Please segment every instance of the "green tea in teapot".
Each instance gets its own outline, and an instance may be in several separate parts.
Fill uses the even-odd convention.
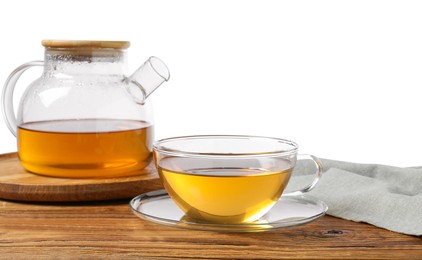
[[[153,123],[152,108],[148,97],[163,83],[170,78],[168,67],[157,57],[152,56],[130,75],[127,72],[127,49],[131,44],[127,41],[56,40],[45,40],[41,42],[45,48],[43,61],[34,61],[26,63],[14,70],[6,80],[1,97],[2,108],[6,123],[10,130],[17,138],[19,159],[26,170],[38,174],[56,177],[87,178],[111,178],[144,174],[147,171],[141,171],[151,160]],[[17,114],[15,114],[13,102],[13,93],[20,76],[28,69],[43,66],[43,73],[27,87],[20,101]]]
[[[69,120],[47,121],[24,124],[18,127],[18,143],[19,157],[22,164],[27,170],[36,173],[59,177],[106,177],[110,176],[119,177],[133,175],[138,171],[148,165],[151,159],[152,133],[152,127],[149,123],[141,121],[109,120]]]

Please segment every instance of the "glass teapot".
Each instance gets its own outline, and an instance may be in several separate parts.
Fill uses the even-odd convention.
[[[19,159],[24,168],[31,172],[38,174],[59,177],[87,178],[100,177],[118,177],[142,174],[141,170],[150,163],[153,137],[153,125],[151,105],[145,100],[156,88],[169,79],[170,74],[165,64],[159,58],[151,57],[130,76],[126,76],[127,59],[126,50],[131,44],[126,41],[85,41],[45,40],[41,42],[45,49],[45,59],[24,64],[11,73],[5,84],[2,95],[4,117],[10,130],[17,138]],[[13,105],[13,92],[17,81],[24,71],[32,66],[43,66],[44,70],[41,76],[28,86],[20,102],[17,117],[15,117]]]

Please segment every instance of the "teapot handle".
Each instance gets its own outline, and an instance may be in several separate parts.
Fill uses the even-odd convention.
[[[16,136],[17,134],[17,122],[13,104],[13,95],[15,86],[18,80],[23,73],[29,68],[36,66],[44,66],[44,61],[33,61],[24,64],[15,69],[9,76],[6,81],[4,85],[2,93],[2,97],[3,115],[5,119],[7,125],[12,134]]]

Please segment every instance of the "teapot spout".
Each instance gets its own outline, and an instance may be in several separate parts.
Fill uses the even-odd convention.
[[[129,77],[126,80],[128,84],[128,90],[136,102],[140,104],[143,104],[150,94],[156,90],[163,82],[168,81],[170,77],[170,73],[166,65],[159,58],[152,56],[139,68]]]

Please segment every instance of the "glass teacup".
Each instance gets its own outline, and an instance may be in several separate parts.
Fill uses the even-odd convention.
[[[322,174],[322,167],[320,161],[312,155],[297,155],[298,148],[297,144],[291,141],[277,138],[254,136],[226,135],[199,135],[164,139],[154,143],[153,148],[154,159],[159,175],[168,194],[183,211],[189,217],[199,221],[214,223],[246,223],[256,221],[266,214],[279,199],[288,183],[297,160],[304,159],[312,160],[315,164],[316,172],[312,183],[301,190],[294,192],[298,194],[307,192],[314,188]]]

